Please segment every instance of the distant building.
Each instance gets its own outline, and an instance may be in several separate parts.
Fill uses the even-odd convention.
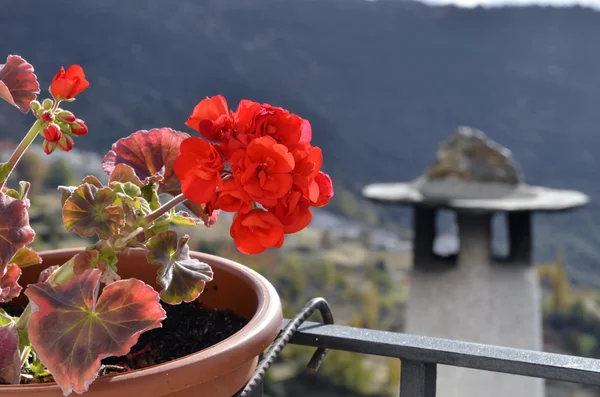
[[[428,169],[423,176],[409,183],[367,185],[362,194],[370,200],[413,207],[414,232],[413,243],[413,270],[411,276],[410,294],[406,310],[406,333],[416,334],[540,351],[543,346],[541,296],[537,275],[532,263],[532,216],[535,211],[563,211],[588,204],[589,198],[580,192],[530,186],[525,183],[517,165],[512,159],[509,151],[489,139],[482,132],[461,126],[438,150],[438,162]],[[452,367],[439,366],[437,397],[544,397],[544,380]],[[509,248],[506,257],[494,257],[492,253],[492,219],[498,212],[506,215]],[[437,236],[436,217],[440,209],[452,210],[455,215],[458,238]]]

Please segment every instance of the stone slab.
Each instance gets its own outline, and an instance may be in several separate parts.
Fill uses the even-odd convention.
[[[469,182],[457,180],[426,181],[421,179],[412,182],[404,183],[378,183],[369,185],[364,188],[362,193],[365,198],[382,203],[406,205],[419,205],[452,209],[495,212],[528,211],[562,211],[584,206],[589,203],[590,199],[587,195],[578,191],[557,189],[523,184],[514,186],[504,184]]]

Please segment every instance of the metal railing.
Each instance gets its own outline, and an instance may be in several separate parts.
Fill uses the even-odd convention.
[[[262,375],[255,375],[254,382],[256,387],[250,387],[247,396],[258,397],[262,395],[260,381],[280,351],[288,343],[318,348],[309,365],[309,369],[317,370],[328,349],[345,351],[401,359],[400,396],[405,397],[436,397],[437,364],[482,370],[590,385],[600,386],[600,360],[537,351],[533,351],[406,334],[335,325],[327,303],[322,298],[316,298],[307,304],[303,310],[293,320],[285,320],[282,333],[261,364],[262,364]],[[326,323],[304,322],[309,315],[318,309],[322,314]]]

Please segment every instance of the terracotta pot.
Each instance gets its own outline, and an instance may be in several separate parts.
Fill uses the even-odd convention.
[[[279,298],[273,286],[259,274],[238,263],[215,256],[193,252],[191,256],[211,265],[214,272],[214,279],[207,286],[200,299],[209,308],[228,309],[249,320],[248,324],[238,332],[227,339],[211,347],[191,355],[169,362],[126,373],[109,375],[97,378],[91,385],[84,397],[129,397],[134,396],[157,397],[230,397],[245,385],[257,365],[258,357],[275,339],[282,324],[282,312]],[[158,266],[147,263],[144,251],[132,250],[129,254],[120,256],[118,264],[119,274],[124,278],[135,277],[155,287]],[[0,385],[0,397],[62,397],[63,393],[55,383],[34,385]],[[43,264],[24,269],[20,281],[23,286],[36,282],[39,272],[49,266],[64,263],[80,249],[70,249],[42,252]]]

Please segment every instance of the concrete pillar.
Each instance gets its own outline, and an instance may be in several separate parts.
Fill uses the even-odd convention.
[[[491,256],[492,232],[492,213],[457,211],[460,246],[456,266],[437,271],[413,271],[411,278],[411,287],[406,309],[406,329],[407,333],[534,350],[540,350],[542,341],[541,324],[540,293],[534,268],[530,266],[504,266],[493,263]],[[468,369],[438,366],[437,397],[541,397],[545,394],[543,380]],[[510,218],[515,231],[512,235],[515,243],[511,249],[518,257],[528,250],[523,236],[531,235],[531,228],[527,229],[527,217]],[[415,246],[429,246],[429,232],[415,233],[415,239],[427,237],[426,244],[422,241],[415,241]],[[414,264],[417,269],[429,266],[415,260]]]
[[[491,220],[492,214],[488,213],[479,213],[457,212],[457,218],[460,247],[457,261],[457,265],[461,267],[477,267],[488,266],[490,261],[492,233],[491,232]]]

